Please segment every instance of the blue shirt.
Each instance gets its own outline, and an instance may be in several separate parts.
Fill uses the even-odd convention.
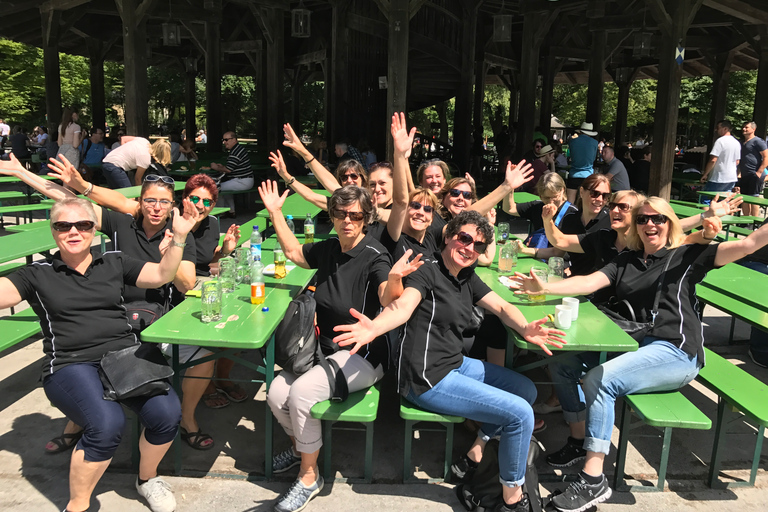
[[[577,138],[571,140],[569,145],[571,160],[571,167],[569,174],[569,178],[585,178],[591,175],[594,171],[593,166],[594,161],[597,155],[598,141],[595,139],[584,134],[580,134]]]
[[[84,155],[83,160],[83,164],[101,164],[103,159],[106,154],[106,146],[102,143],[91,143],[86,139],[81,144],[78,149],[82,152],[90,144],[87,154]]]

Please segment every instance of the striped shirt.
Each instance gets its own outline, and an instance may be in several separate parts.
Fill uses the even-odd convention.
[[[253,177],[253,172],[251,166],[250,158],[247,151],[244,146],[237,143],[230,152],[226,164],[226,166],[231,172],[225,175],[223,179],[225,181],[231,179]]]

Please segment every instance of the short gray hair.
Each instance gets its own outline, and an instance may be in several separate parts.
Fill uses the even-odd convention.
[[[65,210],[72,208],[77,208],[81,210],[85,213],[89,220],[95,223],[98,223],[96,214],[93,208],[92,203],[87,200],[75,197],[70,197],[55,202],[51,209],[50,215],[51,223],[56,222]]]
[[[343,207],[351,205],[358,202],[364,214],[364,226],[366,226],[374,220],[375,212],[369,191],[365,188],[358,187],[353,185],[348,185],[339,188],[334,191],[330,199],[329,206],[329,213],[332,214],[332,211],[338,207]]]

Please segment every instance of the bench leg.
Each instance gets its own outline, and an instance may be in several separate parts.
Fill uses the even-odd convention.
[[[726,415],[726,406],[725,401],[719,398],[718,403],[718,407],[716,423],[715,437],[713,447],[708,478],[708,484],[710,488],[715,488],[718,478],[721,455],[721,443],[725,442],[726,423],[725,419]]]
[[[443,424],[446,430],[446,442],[445,449],[444,464],[443,479],[447,479],[449,472],[452,458],[453,440],[454,428],[454,424],[449,422]]]
[[[369,422],[365,424],[366,430],[365,464],[364,477],[364,483],[371,483],[372,479],[372,466],[373,450],[374,428],[374,422]]]
[[[404,451],[403,480],[404,483],[409,482],[412,478],[412,468],[411,464],[412,448],[413,427],[415,422],[411,420],[405,420],[405,427]]]
[[[331,463],[332,455],[332,439],[333,421],[323,421],[323,446],[324,450],[323,455],[323,476],[326,481],[331,481],[332,475]]]
[[[661,460],[659,470],[657,488],[659,491],[663,492],[664,488],[668,463],[669,453],[671,445],[671,441],[672,427],[665,427],[664,430]]]
[[[620,423],[620,433],[617,452],[616,465],[613,481],[613,488],[618,491],[620,487],[624,487],[624,472],[626,460],[626,456],[631,418],[631,409],[627,403],[623,401]]]
[[[733,342],[735,327],[736,318],[732,317],[730,329],[728,344],[731,345]]]
[[[761,425],[758,429],[757,438],[755,449],[753,457],[753,462],[750,475],[749,483],[751,487],[755,485],[757,471],[759,466],[761,452],[764,435],[765,427]]]

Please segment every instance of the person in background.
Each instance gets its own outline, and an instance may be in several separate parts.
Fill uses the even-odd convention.
[[[630,184],[632,189],[645,193],[647,193],[649,188],[650,174],[650,166],[652,151],[652,147],[648,146],[643,149],[642,158],[634,162],[633,166],[626,169],[631,170],[630,177]]]
[[[532,163],[533,175],[533,179],[527,182],[520,190],[522,191],[534,193],[536,189],[536,185],[541,177],[548,172],[555,172],[555,151],[553,147],[549,145],[545,145],[539,149],[538,157]]]
[[[584,179],[590,176],[594,171],[594,162],[597,156],[598,142],[595,138],[598,134],[594,129],[592,123],[583,122],[578,131],[579,135],[572,138],[569,145],[571,161],[571,166],[568,179],[566,183],[567,189],[567,198],[569,202],[574,203],[577,197],[577,193]]]
[[[307,147],[314,157],[322,164],[327,164],[328,158],[327,141],[319,135],[313,137],[311,144]]]
[[[195,141],[191,139],[186,139],[180,144],[179,151],[179,155],[177,161],[182,162],[188,161],[193,163],[197,161],[198,157],[195,151]]]
[[[64,155],[67,159],[75,168],[79,168],[80,158],[80,154],[78,148],[83,138],[81,127],[77,123],[79,117],[77,112],[69,108],[65,108],[62,115],[62,119],[58,129],[58,145],[59,147],[57,155]]]
[[[740,168],[740,174],[739,185],[741,194],[759,197],[762,193],[764,186],[763,172],[768,166],[768,145],[760,138],[755,136],[756,122],[751,121],[744,124],[742,130],[744,137],[739,164]],[[742,211],[745,216],[759,216],[760,206],[756,204],[751,204],[744,202],[742,206]]]
[[[451,179],[451,175],[449,167],[444,161],[437,159],[423,161],[419,166],[416,175],[420,187],[430,190],[434,194],[441,200],[442,189],[446,182]],[[415,187],[412,182],[412,178],[410,173],[408,173],[409,187],[409,192],[413,191]]]
[[[114,150],[121,146],[123,142],[122,138],[123,139],[126,135],[125,130],[123,129],[117,129],[116,132],[116,140],[112,145],[110,149]]]
[[[198,133],[198,135],[195,140],[200,143],[203,144],[207,144],[208,140],[207,136],[204,129],[203,131],[202,128]]]
[[[175,131],[169,134],[169,140],[171,151],[171,162],[178,162],[180,155],[180,148],[181,138],[179,133]]]
[[[45,146],[47,143],[49,137],[47,128],[44,126],[38,126],[38,133],[36,137],[36,143],[40,146]]]
[[[148,140],[140,137],[122,136],[122,145],[112,151],[103,159],[102,170],[110,188],[116,189],[133,186],[127,173],[135,168],[135,185],[142,185],[145,171],[155,161],[164,166],[170,165],[170,147],[167,141],[160,139],[151,144]]]
[[[378,161],[375,153],[368,143],[368,141],[362,138],[358,143],[358,147],[360,152],[365,160],[364,164],[366,169],[370,170],[371,166]]]
[[[741,145],[737,139],[731,135],[732,125],[727,119],[717,122],[716,131],[718,137],[713,146],[708,160],[700,180],[704,185],[703,191],[730,191],[736,186],[738,178],[738,169],[741,152]],[[702,199],[703,204],[710,204],[710,199]]]
[[[630,183],[627,171],[622,162],[617,158],[615,156],[614,148],[606,144],[603,147],[601,152],[604,161],[608,166],[602,171],[611,181],[611,189],[615,192],[630,189]]]
[[[28,159],[31,155],[28,148],[29,144],[29,139],[21,126],[16,125],[13,129],[13,132],[9,139],[12,148],[12,152],[16,157],[18,159]]]
[[[249,190],[254,186],[254,176],[249,155],[245,147],[239,144],[235,131],[228,131],[222,136],[222,141],[229,152],[226,164],[212,163],[210,168],[221,173],[214,180],[218,182],[221,191]],[[232,195],[222,195],[221,200],[222,206],[228,207],[229,211],[221,215],[222,218],[236,218],[234,199]]]
[[[367,172],[367,167],[366,160],[357,148],[346,142],[338,142],[335,146],[335,155],[337,156],[339,165],[347,160],[356,160]]]
[[[10,134],[10,126],[6,123],[4,119],[0,118],[0,146],[4,145],[7,139]]]
[[[97,127],[92,127],[90,137],[85,138],[78,148],[82,156],[82,163],[89,165],[101,165],[104,158],[109,151],[104,144],[104,130]]]

